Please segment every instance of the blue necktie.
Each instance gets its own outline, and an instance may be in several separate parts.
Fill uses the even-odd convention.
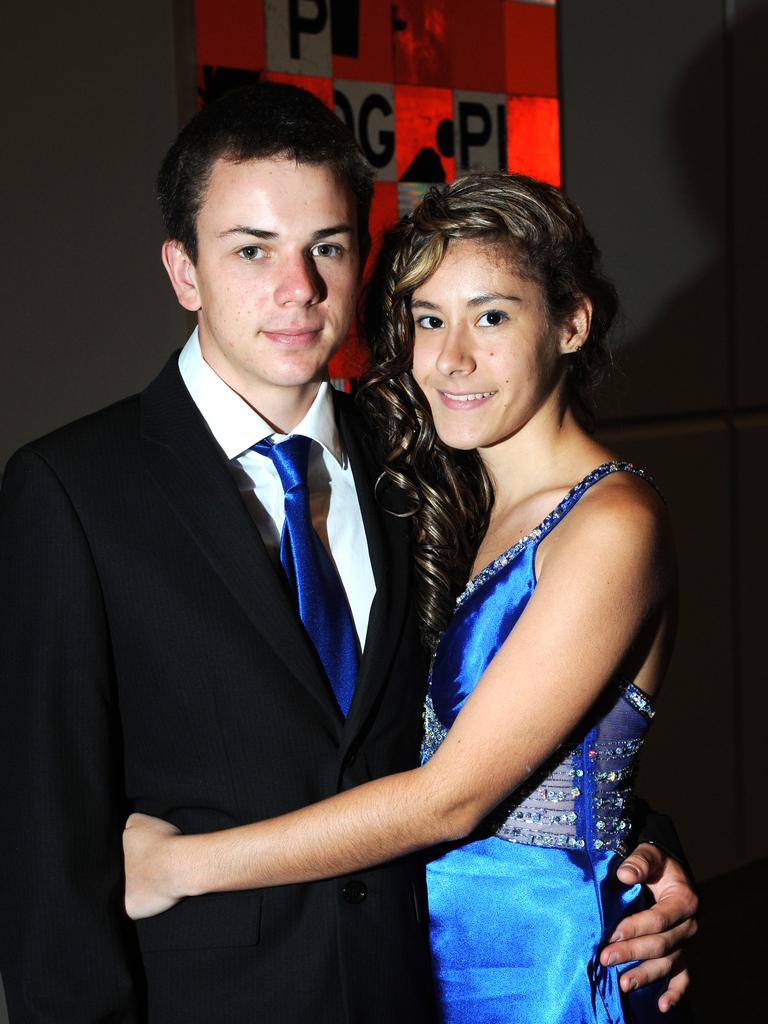
[[[284,490],[285,519],[280,542],[280,559],[297,600],[300,618],[316,649],[343,714],[347,715],[354,691],[358,667],[357,639],[345,592],[329,556],[312,525],[307,477],[311,438],[294,434],[277,445],[267,439],[254,445],[252,449],[272,459]]]

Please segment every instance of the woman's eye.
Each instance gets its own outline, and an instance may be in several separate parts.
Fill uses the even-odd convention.
[[[263,249],[259,246],[253,245],[249,245],[238,250],[238,254],[243,260],[252,261],[263,257]]]
[[[341,255],[342,247],[336,244],[326,243],[320,243],[314,246],[313,246],[310,252],[313,257],[331,257]]]
[[[507,319],[507,315],[503,311],[495,310],[491,310],[481,316],[478,321],[478,326],[497,326]]]
[[[431,330],[437,329],[443,326],[443,323],[441,319],[435,316],[425,315],[416,319],[416,325],[422,329]]]

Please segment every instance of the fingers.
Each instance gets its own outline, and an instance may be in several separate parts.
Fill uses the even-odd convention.
[[[678,952],[669,956],[646,961],[627,970],[621,975],[620,984],[622,991],[628,992],[653,982],[669,977],[680,963],[682,954]]]
[[[651,844],[645,843],[637,847],[622,863],[618,869],[617,874],[620,880],[626,884],[634,884],[638,882],[647,883],[656,881],[660,876],[669,862],[674,862],[659,848]],[[685,877],[681,869],[681,877]]]
[[[658,1003],[661,1012],[667,1012],[679,1002],[689,985],[689,976],[679,947],[695,934],[698,926],[695,918],[698,908],[698,899],[688,875],[677,861],[652,844],[640,844],[622,863],[617,872],[618,879],[626,884],[642,883],[648,886],[656,901],[655,905],[620,922],[599,957],[605,966],[640,961],[621,975],[620,986],[624,992],[667,977],[669,982]]]
[[[667,1012],[678,1003],[688,988],[690,981],[688,970],[681,966],[674,972],[670,978],[666,992],[661,996],[658,1002],[659,1008],[662,1012]]]
[[[697,933],[697,924],[695,918],[698,902],[694,894],[684,892],[677,895],[669,895],[662,898],[660,902],[643,911],[623,919],[618,925],[609,939],[610,944],[626,944],[627,940],[634,940],[646,935],[671,941],[671,936],[681,934],[683,941]],[[682,933],[677,930],[682,926],[686,927]]]
[[[601,952],[600,961],[606,966],[624,963],[635,960],[642,961],[651,961],[678,952],[682,944],[695,935],[698,927],[695,919],[689,918],[674,926],[660,931],[656,926],[662,918],[658,912],[658,908],[654,907],[622,922],[617,930],[624,938],[606,945]],[[645,925],[642,919],[649,916],[649,925]],[[633,922],[638,922],[638,931],[634,932]]]
[[[140,826],[146,823],[150,820],[146,815],[137,812],[133,812],[128,818],[125,824],[124,828],[127,829]]]
[[[665,904],[655,904],[649,908],[623,919],[609,938],[612,943],[635,939],[641,936],[654,935],[664,933],[680,924],[687,915],[678,914],[675,904],[670,908]]]
[[[681,954],[677,953],[672,956],[648,962],[626,971],[620,978],[620,986],[623,992],[629,992],[652,982],[669,977],[667,987],[658,1000],[659,1009],[663,1012],[667,1012],[681,1000],[689,985],[690,979]]]
[[[135,812],[128,817],[123,830],[134,829],[138,829],[150,833],[157,833],[161,835],[176,835],[181,832],[178,828],[165,820],[141,813]]]
[[[695,916],[698,902],[685,894],[669,895],[647,909],[621,920],[609,938],[609,942],[616,943],[645,936],[658,936],[667,935],[679,926],[685,924],[691,925],[694,930],[686,934],[686,938],[694,934],[696,930]]]
[[[633,865],[623,864],[619,871],[625,868],[635,874],[635,881],[639,881],[637,875],[641,873],[654,877],[660,868],[660,873],[656,881],[647,880],[647,884],[656,902],[651,908],[630,916],[620,922],[610,938],[611,942],[636,938],[643,935],[668,932],[695,917],[698,909],[698,898],[686,874],[677,862],[663,854],[658,856],[652,847],[644,846],[635,851],[628,860],[633,861]],[[683,941],[696,932],[695,922],[691,929],[683,934]]]

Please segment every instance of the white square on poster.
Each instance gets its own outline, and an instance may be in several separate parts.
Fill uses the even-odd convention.
[[[264,9],[267,64],[268,70],[311,76],[330,77],[332,73],[331,17],[329,0],[265,0]]]
[[[456,175],[476,171],[496,171],[506,169],[507,157],[506,94],[455,90],[453,96]]]

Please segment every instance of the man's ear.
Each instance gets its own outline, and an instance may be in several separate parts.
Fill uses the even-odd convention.
[[[580,350],[586,342],[590,332],[592,313],[592,305],[589,299],[581,296],[572,312],[567,316],[560,327],[559,342],[561,355],[571,355]]]
[[[180,305],[186,309],[195,312],[201,308],[201,301],[197,286],[195,268],[193,263],[181,243],[176,240],[166,240],[162,247],[162,261]]]

